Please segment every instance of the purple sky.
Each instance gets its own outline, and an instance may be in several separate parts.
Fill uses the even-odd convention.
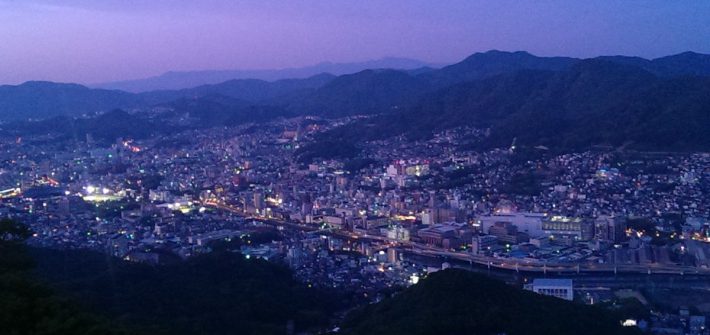
[[[710,54],[710,1],[605,1],[601,0],[519,1],[492,0],[488,1],[429,0],[345,1],[329,0],[315,1],[155,0],[0,0],[0,83],[14,84],[29,80],[43,80],[90,83],[147,77],[172,70],[281,68],[309,65],[323,61],[348,62],[393,56],[414,58],[432,62],[455,62],[474,52],[490,50],[525,50],[541,56],[560,55],[583,57],[617,54],[657,57],[689,50]]]

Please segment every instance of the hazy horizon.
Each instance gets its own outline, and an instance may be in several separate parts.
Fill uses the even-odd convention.
[[[433,65],[442,66],[447,66],[462,61],[467,57],[477,53],[485,53],[490,51],[513,52],[529,52],[526,50],[507,50],[491,49],[471,52],[460,59],[447,62],[429,62],[419,59],[408,57],[386,56],[374,59],[368,59],[338,62],[334,61],[324,60],[316,63],[306,64],[299,66],[267,68],[252,68],[248,69],[240,68],[211,68],[199,69],[169,70],[160,73],[152,74],[140,77],[119,79],[111,81],[91,82],[81,82],[59,81],[36,79],[31,79],[15,83],[0,83],[0,85],[19,85],[28,82],[40,82],[44,81],[62,83],[76,83],[91,87],[95,87],[101,85],[114,83],[138,81],[159,77],[172,73],[209,72],[217,72],[242,71],[246,72],[271,71],[278,71],[313,67],[329,63],[334,64],[352,64],[372,62],[387,59],[404,59],[414,61],[419,61]],[[684,50],[676,53],[654,57],[645,57],[636,55],[614,54],[602,54],[586,57],[578,57],[562,55],[542,55],[531,53],[533,56],[542,57],[568,57],[584,59],[606,56],[618,56],[639,57],[650,60],[679,54],[687,52],[692,52],[702,54],[710,54],[710,53],[703,53],[692,50]],[[269,82],[275,80],[265,80]]]
[[[84,0],[51,1],[45,0],[14,1],[0,0],[0,62],[6,70],[0,73],[0,84],[17,84],[32,80],[41,80],[90,84],[145,78],[173,71],[282,69],[308,66],[324,62],[343,63],[367,61],[389,57],[408,58],[430,63],[455,63],[474,53],[493,49],[507,51],[523,50],[539,56],[566,56],[584,58],[606,55],[622,55],[654,58],[690,51],[710,54],[710,45],[704,38],[710,31],[706,19],[710,11],[710,3],[674,3],[658,1],[637,2],[601,1],[592,3],[561,1],[516,1],[514,6],[505,1],[489,2],[450,1],[443,4],[423,1],[372,1],[357,3],[261,1],[257,3],[210,0],[200,2],[159,0],[150,2],[110,0],[99,2]]]

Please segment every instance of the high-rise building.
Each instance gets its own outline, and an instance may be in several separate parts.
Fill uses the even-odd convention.
[[[434,191],[430,191],[429,194],[429,210],[430,208],[433,212],[434,211],[437,205],[436,196],[436,192]]]
[[[393,264],[398,264],[397,250],[394,248],[388,248],[387,251],[387,259],[388,263]]]
[[[265,208],[265,204],[264,195],[261,191],[255,191],[253,195],[253,201],[255,209],[260,212]]]
[[[529,235],[523,232],[519,232],[516,226],[508,222],[497,222],[492,226],[491,226],[488,232],[491,235],[495,236],[499,241],[512,244],[516,244],[529,241]]]
[[[310,193],[306,193],[301,196],[301,214],[306,215],[312,214],[313,206],[312,198],[311,197]]]
[[[472,239],[471,252],[476,255],[484,253],[492,248],[498,244],[498,237],[490,235],[475,234]]]
[[[626,229],[626,218],[619,216],[599,216],[595,221],[595,239],[609,241],[615,243],[623,242],[626,237],[625,231]]]

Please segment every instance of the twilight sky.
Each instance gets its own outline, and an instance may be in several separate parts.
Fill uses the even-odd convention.
[[[710,53],[710,1],[562,0],[494,0],[484,1],[462,0],[303,1],[169,0],[0,0],[0,84],[15,84],[30,80],[90,83],[147,77],[174,70],[282,68],[303,66],[325,61],[344,62],[365,60],[391,56],[414,58],[437,63],[459,61],[471,53],[493,49],[512,51],[523,50],[542,56],[559,55],[581,57],[618,54],[656,57],[687,51]]]

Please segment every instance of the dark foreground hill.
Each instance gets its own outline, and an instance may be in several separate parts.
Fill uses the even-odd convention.
[[[392,298],[359,310],[350,314],[343,326],[343,334],[394,335],[402,334],[413,335],[496,334],[523,335],[561,335],[636,334],[635,330],[622,327],[619,321],[603,310],[590,306],[582,305],[513,288],[502,282],[477,274],[462,270],[454,270],[450,269],[432,274],[426,279]]]
[[[12,221],[3,219],[0,223],[0,333],[14,335],[37,334],[110,335],[119,335],[130,334],[124,327],[111,323],[106,319],[90,313],[58,294],[52,289],[35,278],[32,274],[33,261],[26,251],[23,240],[29,236],[29,231],[23,226]]]
[[[215,252],[171,265],[152,266],[130,263],[92,252],[82,251],[58,251],[43,249],[33,249],[32,254],[36,260],[38,276],[62,292],[83,303],[86,308],[153,334],[285,334],[290,323],[297,332],[327,326],[330,315],[336,308],[330,296],[296,282],[287,268],[263,260],[248,260],[239,254],[228,252]]]
[[[294,280],[289,269],[263,260],[247,260],[240,254],[228,252],[215,252],[170,265],[152,266],[132,263],[90,251],[64,251],[26,247],[23,242],[30,234],[26,227],[13,221],[2,219],[0,225],[0,333],[12,335],[37,334],[109,335],[114,334],[286,334],[289,328],[299,332],[312,329],[319,330],[327,326],[332,313],[340,307],[330,293],[307,287]]]
[[[30,235],[24,226],[3,219],[0,223],[0,328],[4,334],[178,334],[287,334],[289,327],[296,332],[321,330],[328,325],[333,313],[347,305],[334,298],[339,295],[303,286],[293,279],[288,269],[266,261],[250,260],[232,252],[215,252],[170,265],[154,266],[130,263],[90,251],[61,251],[45,249],[29,249],[21,242]],[[461,334],[634,334],[633,330],[620,327],[618,320],[603,310],[523,291],[484,276],[460,270],[447,270],[432,274],[420,283],[375,305],[369,305],[350,313],[343,325],[343,334],[434,334],[438,335]]]

